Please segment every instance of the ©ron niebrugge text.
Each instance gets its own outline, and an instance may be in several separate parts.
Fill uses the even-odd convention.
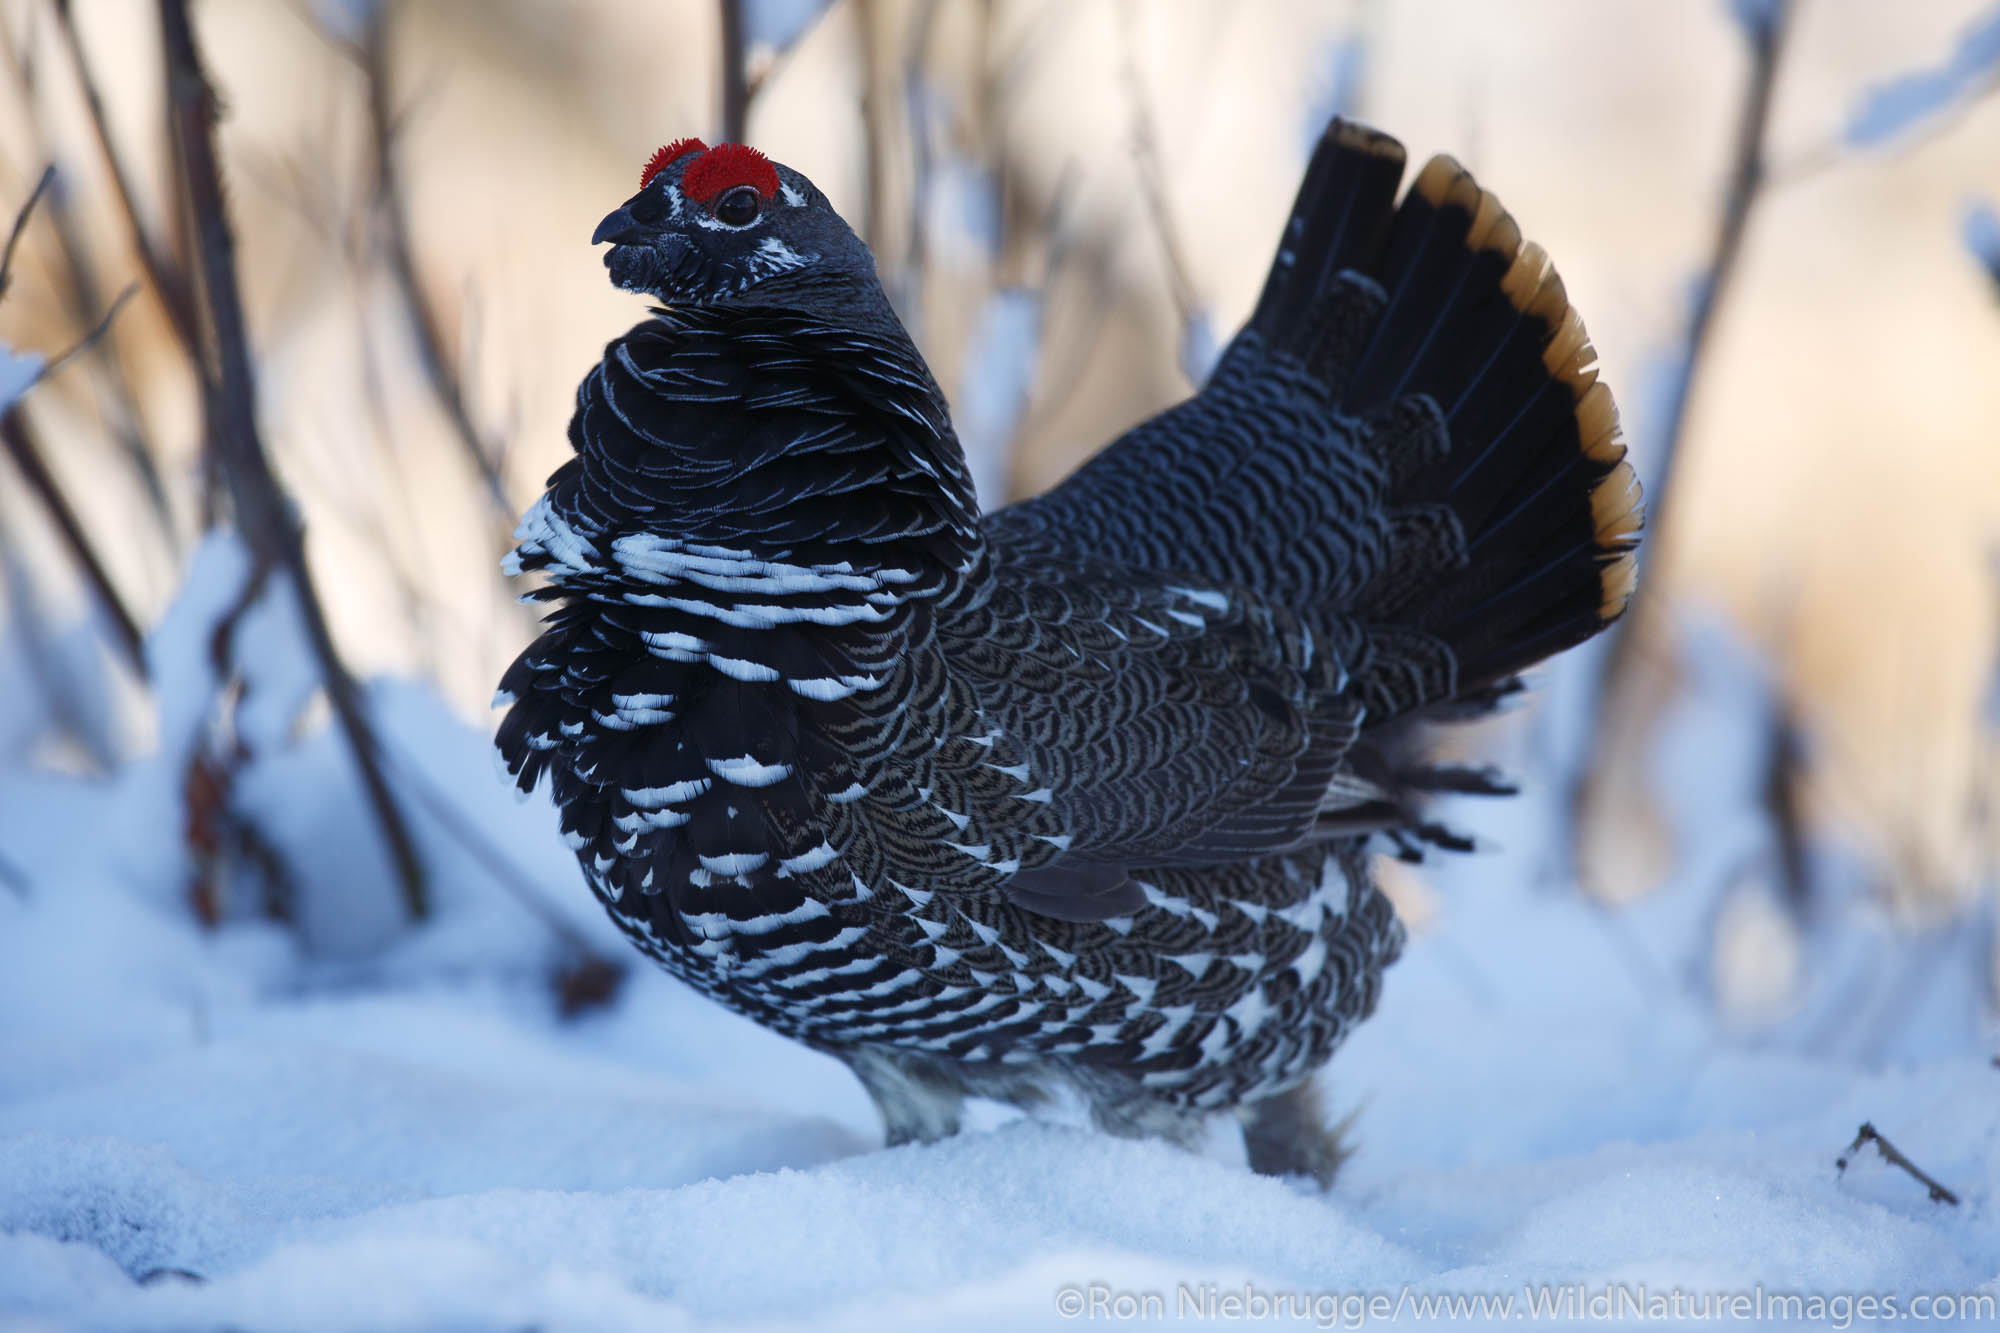
[[[1542,1284],[1508,1292],[1346,1291],[1265,1288],[1254,1284],[1182,1283],[1170,1290],[1123,1288],[1100,1282],[1063,1284],[1054,1294],[1058,1313],[1070,1319],[1124,1321],[1200,1318],[1254,1322],[1301,1322],[1320,1328],[1355,1328],[1404,1320],[1633,1320],[1805,1321],[1843,1331],[1854,1324],[1905,1319],[1915,1322],[1992,1321],[2000,1317],[2000,1296],[1986,1292],[1918,1294],[1773,1290],[1696,1291],[1650,1288],[1642,1284]]]

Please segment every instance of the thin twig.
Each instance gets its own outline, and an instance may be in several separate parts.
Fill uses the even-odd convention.
[[[35,206],[54,180],[57,169],[52,164],[45,167],[30,195],[17,214],[4,246],[4,250],[0,250],[0,296],[4,296],[9,286],[16,249]]]
[[[1793,0],[1771,0],[1765,17],[1757,23],[1745,21],[1744,28],[1750,47],[1751,67],[1737,123],[1734,153],[1723,208],[1710,246],[1710,260],[1698,284],[1683,341],[1680,373],[1664,418],[1654,436],[1655,463],[1648,501],[1649,553],[1658,551],[1686,423],[1687,413],[1700,378],[1717,315],[1731,293],[1747,229],[1767,182],[1767,133],[1777,75],[1788,32]]]
[[[199,57],[184,0],[159,0],[167,83],[180,162],[196,228],[197,246],[215,344],[214,392],[205,397],[208,430],[222,464],[241,530],[260,563],[283,570],[291,579],[299,610],[333,711],[346,736],[398,876],[408,914],[419,921],[429,914],[423,867],[383,770],[379,748],[365,703],[334,646],[305,556],[302,536],[269,465],[258,431],[252,368],[215,145],[216,101]]]
[[[366,27],[361,48],[376,169],[376,201],[390,273],[403,300],[425,375],[468,459],[481,479],[504,527],[511,529],[517,514],[494,456],[497,451],[488,445],[472,417],[464,385],[452,357],[447,354],[441,324],[418,275],[396,159],[396,119],[391,110],[388,59],[387,5],[375,8]]]
[[[95,324],[73,344],[49,360],[36,377],[37,381],[48,378],[53,375],[70,360],[93,347],[107,335],[113,322],[124,306],[140,290],[136,282],[126,286],[113,300]]]
[[[887,75],[881,68],[879,53],[883,44],[879,30],[884,25],[882,0],[854,0],[858,38],[861,45],[861,115],[863,123],[864,171],[864,212],[859,232],[869,249],[878,256],[884,255],[888,207],[886,124],[887,113],[884,91]]]
[[[1119,9],[1122,41],[1121,76],[1128,97],[1135,167],[1147,213],[1160,245],[1166,269],[1169,293],[1181,326],[1180,346],[1184,348],[1200,315],[1187,261],[1167,196],[1156,131],[1150,102],[1138,64],[1137,16],[1132,0],[1122,0]],[[1185,356],[1176,359],[1186,374]]]
[[[1786,42],[1793,0],[1772,0],[1757,16],[1738,19],[1749,47],[1750,66],[1736,122],[1734,149],[1724,201],[1682,341],[1675,385],[1653,440],[1656,460],[1647,496],[1649,540],[1641,547],[1642,560],[1660,550],[1691,398],[1699,383],[1716,319],[1731,292],[1748,226],[1767,183],[1767,135],[1776,80]],[[1605,763],[1601,745],[1619,731],[1610,724],[1613,715],[1628,706],[1622,686],[1640,649],[1648,599],[1643,596],[1610,632],[1597,679],[1592,736],[1598,738],[1597,749],[1577,774],[1568,801],[1573,828],[1581,828],[1580,814],[1590,787]]]
[[[897,276],[901,297],[898,303],[913,336],[920,337],[923,323],[923,287],[930,256],[930,197],[935,171],[935,156],[932,143],[932,96],[926,81],[926,68],[940,0],[923,0],[908,36],[902,60],[904,104],[911,150],[912,179],[905,253]]]
[[[48,515],[112,624],[118,644],[140,680],[147,679],[142,637],[135,619],[117,591],[82,522],[47,465],[22,406],[17,400],[0,417],[0,444]],[[56,178],[54,166],[44,169],[37,184],[16,217],[0,260],[0,294],[6,290],[15,250],[34,207]],[[79,352],[98,342],[135,288],[128,288],[108,309],[100,321],[75,344],[41,366],[29,382],[29,387],[48,377]]]
[[[1804,801],[1805,775],[1809,768],[1805,725],[1783,687],[1772,685],[1760,795],[1760,803],[1772,830],[1775,860],[1784,901],[1794,916],[1802,916],[1812,907],[1813,887],[1808,815]]]
[[[112,303],[95,325],[73,344],[41,367],[29,381],[29,386],[51,376],[62,364],[94,344],[105,335],[118,312],[137,289],[135,285],[126,288]],[[29,198],[17,215],[4,250],[0,255],[0,295],[4,295],[9,281],[15,246],[24,231],[32,209],[55,178],[55,168],[51,166],[45,169]]]
[[[1874,1128],[1871,1122],[1864,1122],[1853,1141],[1836,1160],[1837,1169],[1844,1174],[1854,1154],[1869,1143],[1873,1143],[1883,1158],[1892,1165],[1904,1171],[1927,1187],[1931,1201],[1958,1205],[1961,1201],[1956,1194],[1920,1168]]]
[[[0,417],[0,444],[29,489],[40,503],[112,625],[119,648],[140,680],[148,678],[142,635],[135,618],[123,602],[87,530],[47,466],[23,404],[17,402]]]
[[[69,0],[53,0],[58,26],[70,55],[99,148],[118,195],[126,219],[132,245],[167,316],[168,322],[191,364],[202,365],[198,324],[188,277],[166,255],[143,220],[129,173],[113,142],[101,96],[76,29]]]
[[[721,138],[723,142],[743,143],[747,136],[747,117],[750,101],[747,79],[747,43],[742,0],[718,0],[720,24],[721,110]]]
[[[431,780],[413,756],[399,744],[392,742],[384,750],[401,783],[430,811],[443,830],[575,955],[610,965],[576,926],[564,918],[546,899],[536,885],[504,851],[497,847],[447,792]]]
[[[100,341],[102,377],[118,418],[110,428],[141,481],[170,553],[179,549],[178,533],[167,489],[156,462],[156,453],[115,339]],[[63,288],[72,318],[80,325],[94,324],[104,307],[94,265],[69,203],[66,175],[52,165],[48,174],[48,214],[54,226],[62,269]],[[49,149],[49,137],[37,114],[38,71],[32,52],[32,40],[25,46],[16,43],[4,24],[0,24],[0,57],[15,76],[23,117],[37,124],[39,142],[52,160],[59,155]]]
[[[152,439],[117,340],[106,335],[89,344],[98,352],[98,377],[113,409],[114,420],[109,427],[119,447],[138,476],[169,552],[177,551],[181,543],[168,488],[157,461],[159,452]],[[80,325],[94,326],[103,322],[103,313],[110,308],[103,300],[101,286],[70,202],[65,178],[59,175],[48,204],[62,264],[63,285],[72,318]]]

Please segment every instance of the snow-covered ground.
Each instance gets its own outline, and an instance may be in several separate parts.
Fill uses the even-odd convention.
[[[168,709],[157,754],[107,782],[0,772],[0,1322],[28,1329],[1023,1329],[1104,1326],[1204,1309],[1224,1325],[1332,1327],[1415,1321],[1433,1297],[1561,1302],[1550,1316],[1696,1316],[1718,1310],[1742,1323],[1843,1327],[1917,1298],[2000,1299],[2000,1087],[1979,1008],[1982,932],[1913,935],[1873,919],[1859,890],[1841,893],[1800,941],[1811,980],[1787,1017],[1739,1030],[1716,1019],[1705,958],[1726,872],[1757,845],[1740,780],[1752,767],[1726,706],[1677,722],[1663,765],[1736,777],[1687,785],[1677,836],[1693,850],[1674,885],[1627,911],[1594,908],[1544,874],[1547,795],[1462,812],[1502,847],[1429,872],[1439,911],[1391,975],[1382,1009],[1332,1065],[1326,1089],[1361,1149],[1330,1196],[1249,1174],[1225,1133],[1204,1156],[991,1111],[956,1141],[882,1151],[871,1107],[842,1068],[717,1009],[660,974],[637,969],[613,1005],[570,1020],[556,1014],[546,976],[561,952],[551,931],[419,799],[410,801],[439,907],[430,925],[407,932],[334,734],[290,735],[302,694],[282,599],[266,598],[239,630],[258,669],[243,717],[259,751],[236,788],[301,880],[302,921],[292,930],[246,918],[206,931],[188,913],[177,782],[200,710]],[[372,694],[407,787],[414,768],[585,936],[622,957],[539,803],[517,804],[495,775],[484,738],[417,686],[385,681]],[[213,544],[151,647],[163,698],[205,699],[205,625],[233,598],[241,557]],[[1866,1120],[1959,1196],[1955,1207],[1865,1150],[1843,1174],[1834,1161]]]

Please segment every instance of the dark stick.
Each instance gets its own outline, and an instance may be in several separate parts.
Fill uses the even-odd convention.
[[[888,75],[880,67],[878,52],[881,42],[882,13],[879,0],[854,0],[857,26],[862,47],[861,94],[865,178],[864,213],[859,233],[871,251],[879,256],[885,253],[888,202],[885,85]]]
[[[148,677],[143,648],[143,637],[137,623],[117,591],[82,522],[44,462],[41,449],[21,404],[17,403],[0,417],[0,445],[54,524],[61,539],[112,624],[118,645],[141,681]]]
[[[16,249],[36,204],[51,185],[56,175],[56,168],[52,164],[45,167],[29,197],[17,214],[4,246],[4,250],[0,250],[0,296],[4,296],[11,280],[11,273]]]
[[[170,550],[179,548],[179,535],[167,486],[156,461],[158,454],[115,339],[106,338],[94,342],[98,353],[99,376],[116,411],[110,429],[138,477]],[[103,300],[102,289],[67,197],[68,188],[60,176],[49,200],[49,214],[55,228],[67,299],[73,319],[80,325],[103,323],[102,312],[111,309]],[[137,287],[128,287],[112,303],[120,306]]]
[[[1844,1174],[1854,1153],[1872,1142],[1886,1161],[1907,1173],[1928,1188],[1930,1200],[1957,1206],[1960,1202],[1959,1197],[1916,1165],[1873,1127],[1872,1122],[1864,1122],[1853,1141],[1836,1160],[1837,1169]]]
[[[133,247],[178,339],[191,363],[202,364],[198,323],[187,276],[170,261],[149,232],[139,210],[129,174],[111,138],[102,100],[74,24],[69,0],[54,0],[54,9],[83,94],[94,133],[122,206]]]
[[[115,341],[107,339],[100,344],[102,376],[118,417],[109,427],[138,475],[170,549],[178,549],[177,531],[166,487],[155,460],[156,454]],[[73,317],[81,326],[95,323],[104,307],[95,271],[68,202],[67,179],[52,165],[45,173],[44,182],[48,187],[48,212],[55,229],[57,250],[63,265],[64,292]],[[33,120],[33,94],[39,82],[32,54],[17,49],[4,25],[0,25],[0,57],[13,72],[21,91],[24,112]],[[46,148],[47,136],[44,132],[39,138]]]
[[[1183,350],[1199,316],[1193,283],[1166,192],[1156,129],[1138,59],[1137,18],[1131,0],[1124,0],[1119,9],[1122,37],[1121,75],[1129,102],[1135,164],[1148,217],[1159,241],[1165,263],[1169,294],[1182,328],[1180,345]],[[1188,371],[1184,356],[1177,358],[1184,375]]]
[[[747,120],[750,98],[747,76],[747,47],[742,0],[719,0],[721,40],[721,137],[724,142],[741,143],[746,140]]]
[[[1648,498],[1648,523],[1656,550],[1672,488],[1672,480],[1684,434],[1685,420],[1717,315],[1731,291],[1747,228],[1767,180],[1767,131],[1776,79],[1792,9],[1791,0],[1771,0],[1764,22],[1744,24],[1752,61],[1745,97],[1738,116],[1734,154],[1725,201],[1711,245],[1711,259],[1696,294],[1684,340],[1684,369],[1658,436],[1658,456],[1652,493]]]
[[[17,401],[0,416],[0,444],[52,520],[61,538],[111,622],[119,645],[139,680],[148,678],[142,635],[136,621],[118,593],[82,522],[47,466],[24,409]],[[34,207],[56,178],[55,167],[47,167],[14,221],[0,259],[0,295],[6,291],[16,248]],[[72,356],[101,339],[132,290],[128,288],[98,322],[78,343],[43,366],[34,379],[43,379]]]
[[[466,455],[480,477],[504,524],[511,530],[516,514],[494,455],[471,416],[463,383],[451,356],[446,354],[443,330],[418,275],[395,154],[395,119],[391,109],[388,61],[388,6],[377,6],[365,30],[361,52],[366,82],[369,119],[376,164],[376,196],[391,275],[402,297],[426,377]]]
[[[908,34],[901,64],[905,120],[910,138],[912,182],[909,198],[905,253],[899,269],[896,295],[893,300],[915,337],[921,334],[923,323],[923,288],[931,248],[928,201],[935,168],[931,139],[932,123],[930,100],[924,91],[925,69],[938,11],[938,0],[923,0]]]
[[[37,377],[37,381],[51,376],[67,362],[94,346],[106,336],[113,322],[124,306],[140,290],[135,282],[122,290],[98,320],[78,341],[49,360]]]
[[[495,845],[453,799],[450,793],[434,784],[404,748],[392,744],[384,750],[403,783],[430,812],[444,830],[508,892],[551,931],[575,959],[580,972],[611,979],[612,986],[624,971],[622,962],[604,957],[580,931],[549,904],[535,884],[504,851]]]
[[[1811,905],[1812,885],[1808,827],[1809,817],[1804,801],[1804,778],[1809,758],[1804,724],[1781,687],[1774,686],[1767,727],[1766,754],[1759,798],[1773,831],[1780,886],[1785,902],[1795,915],[1803,915]]]
[[[1662,539],[1688,408],[1703,368],[1714,323],[1732,288],[1747,228],[1767,181],[1768,163],[1766,140],[1774,89],[1792,10],[1792,0],[1772,0],[1760,19],[1740,19],[1750,48],[1751,66],[1736,124],[1734,153],[1724,203],[1710,247],[1710,260],[1701,279],[1685,333],[1678,379],[1657,438],[1658,463],[1646,498],[1648,538],[1641,548],[1640,559],[1648,564]],[[1609,633],[1597,682],[1592,735],[1601,738],[1614,734],[1608,718],[1624,703],[1619,687],[1640,644],[1643,615],[1629,611]],[[1568,802],[1574,825],[1592,775],[1601,768],[1601,756],[1593,754],[1575,779]],[[1641,612],[1650,600],[1642,595],[1636,609]]]
[[[213,392],[205,396],[208,429],[225,474],[239,525],[257,560],[290,576],[312,650],[319,663],[328,700],[353,752],[367,795],[395,865],[409,916],[420,921],[428,915],[428,899],[423,868],[386,778],[365,703],[333,644],[305,557],[301,533],[270,467],[257,429],[253,375],[215,146],[216,101],[199,58],[184,0],[159,0],[169,101],[196,232],[200,269],[205,281],[217,363]]]

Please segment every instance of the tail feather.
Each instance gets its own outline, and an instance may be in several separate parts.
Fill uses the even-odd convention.
[[[1336,120],[1316,148],[1253,315],[1200,394],[1134,428],[1047,495],[988,516],[987,532],[1016,552],[1046,551],[1215,580],[1283,601],[1344,636],[1363,626],[1370,666],[1356,666],[1373,725],[1419,708],[1432,716],[1455,699],[1486,699],[1512,673],[1601,630],[1621,613],[1631,592],[1639,504],[1610,393],[1596,382],[1593,351],[1559,277],[1496,198],[1449,158],[1433,159],[1398,200],[1406,154],[1392,138]]]
[[[1305,348],[1314,341],[1315,323],[1339,307],[1323,298],[1343,273],[1366,273],[1375,268],[1389,235],[1396,194],[1406,162],[1404,147],[1391,137],[1352,122],[1336,120],[1330,124],[1308,168],[1267,279],[1248,325],[1272,347]]]
[[[1492,193],[1449,157],[1431,159],[1398,206],[1392,202],[1403,156],[1392,140],[1336,122],[1316,155],[1252,325],[1273,351],[1320,371],[1342,411],[1365,420],[1390,480],[1390,512],[1442,509],[1455,520],[1459,541],[1438,542],[1435,523],[1391,522],[1392,532],[1407,532],[1353,608],[1373,620],[1426,631],[1452,648],[1461,690],[1492,682],[1591,636],[1620,615],[1633,589],[1641,507],[1609,390],[1597,381],[1594,349],[1557,273]],[[1347,339],[1329,366],[1327,329],[1352,324],[1359,310],[1367,316],[1365,333]],[[1297,254],[1317,243],[1328,248],[1302,264]]]

